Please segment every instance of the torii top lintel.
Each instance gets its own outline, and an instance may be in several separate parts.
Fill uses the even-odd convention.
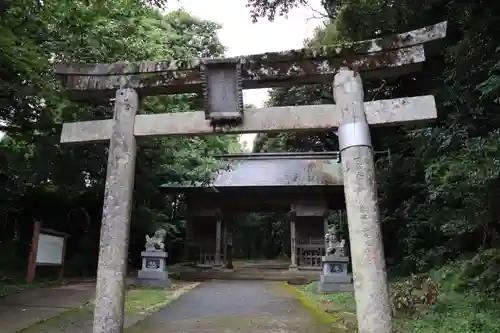
[[[259,54],[236,57],[242,60],[242,71],[243,89],[282,87],[305,84],[331,83],[337,69],[341,67],[349,67],[358,71],[364,76],[377,76],[382,77],[395,76],[416,70],[425,60],[424,44],[444,38],[446,34],[447,21],[413,31],[375,39],[345,44]],[[202,91],[200,68],[201,59],[189,59],[187,60],[167,60],[132,62],[122,62],[107,64],[55,63],[55,73],[62,78],[64,85],[74,98],[81,99],[88,97],[113,97],[119,87],[128,87],[136,89],[144,96],[153,95],[183,93],[197,93]]]

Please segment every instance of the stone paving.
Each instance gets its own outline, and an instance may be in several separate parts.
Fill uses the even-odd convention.
[[[243,281],[215,281],[203,282],[197,287],[154,314],[146,317],[126,316],[125,325],[125,333],[215,333],[328,333],[337,332],[328,324],[323,322],[318,318],[297,299],[294,294],[279,282],[265,281]],[[23,333],[92,333],[92,311],[88,309],[76,311],[67,311],[80,305],[93,297],[95,284],[79,284],[26,291],[21,293],[0,299],[0,333],[14,333],[22,330]],[[42,324],[35,323],[56,316]]]
[[[168,306],[126,330],[127,333],[168,333],[230,333],[234,332],[243,333],[325,333],[334,332],[329,324],[322,322],[303,306],[293,293],[277,282],[249,281],[212,281],[203,283]]]
[[[74,284],[48,287],[30,290],[26,290],[16,294],[0,298],[0,333],[14,333],[31,326],[39,322],[59,315],[70,310],[78,307],[95,296],[95,283],[80,283]]]

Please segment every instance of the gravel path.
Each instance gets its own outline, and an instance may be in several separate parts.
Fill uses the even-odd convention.
[[[321,322],[307,309],[295,297],[292,293],[276,282],[248,281],[214,281],[203,283],[195,289],[184,295],[170,305],[126,330],[127,333],[215,333],[230,333],[234,332],[245,333],[329,333],[333,332],[330,325]]]

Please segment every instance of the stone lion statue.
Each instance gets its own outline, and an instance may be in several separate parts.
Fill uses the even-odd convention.
[[[327,244],[326,253],[327,255],[344,256],[345,256],[345,239],[338,240],[338,238],[335,226],[328,227],[328,231],[325,235],[325,240]]]
[[[340,256],[345,256],[345,239],[341,239],[341,241],[336,243],[335,250],[335,255]]]
[[[166,235],[166,231],[163,229],[157,229],[154,234],[152,238],[147,235],[145,237],[146,241],[145,246],[145,250],[148,251],[165,251],[165,249],[164,240]]]
[[[332,226],[328,228],[328,232],[325,235],[325,240],[327,244],[326,254],[329,255],[334,254],[336,247],[337,240],[336,231],[334,226]]]

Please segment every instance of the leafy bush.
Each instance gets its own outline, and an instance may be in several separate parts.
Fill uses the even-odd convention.
[[[500,291],[500,249],[489,249],[480,253],[479,253],[471,260],[466,262],[462,267],[462,269],[458,277],[458,282],[456,287],[456,291],[461,292],[472,290],[479,292],[486,293],[493,297]]]
[[[410,278],[403,281],[397,282],[392,285],[390,296],[392,308],[394,315],[402,315],[410,317],[417,317],[425,311],[430,306],[436,303],[439,292],[438,285],[430,277],[426,276],[412,275]]]

